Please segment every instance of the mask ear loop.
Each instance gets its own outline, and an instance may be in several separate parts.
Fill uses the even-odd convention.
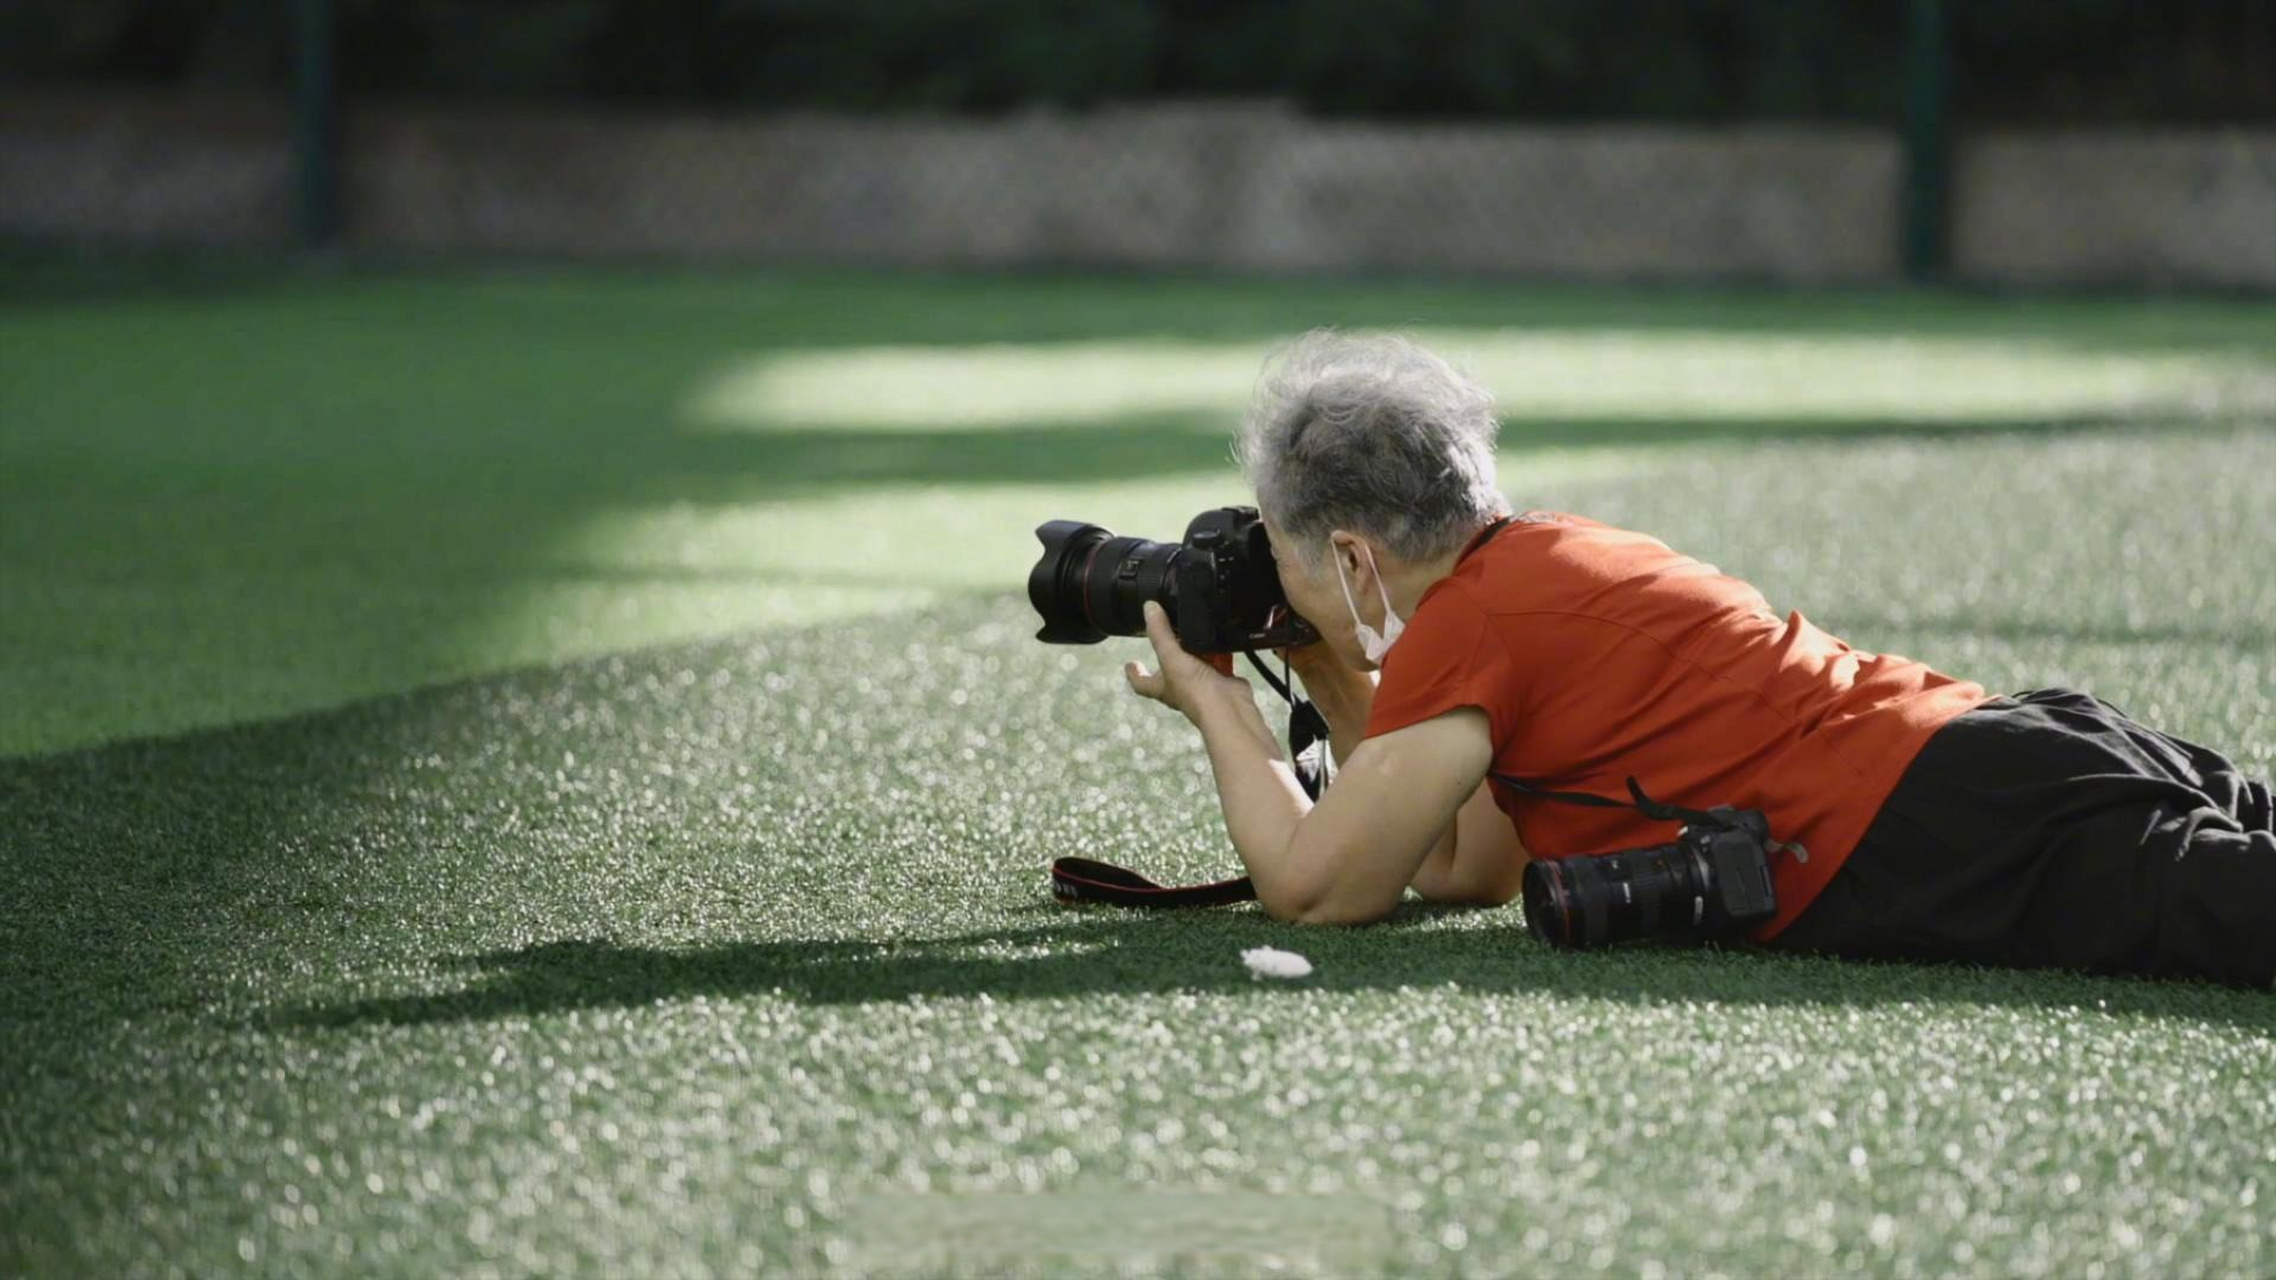
[[[1388,585],[1370,548],[1364,548],[1367,552],[1369,569],[1376,578],[1384,613],[1384,623],[1378,632],[1381,652],[1369,655],[1380,662],[1382,653],[1387,653],[1402,635],[1405,622],[1395,612],[1388,591]]]
[[[1339,583],[1353,621],[1355,634],[1368,660],[1379,662],[1400,637],[1405,623],[1394,611],[1385,581],[1371,549],[1362,543],[1369,569],[1377,579],[1379,593],[1383,601],[1384,619],[1381,629],[1368,626],[1358,613],[1354,595],[1340,558],[1335,560]]]

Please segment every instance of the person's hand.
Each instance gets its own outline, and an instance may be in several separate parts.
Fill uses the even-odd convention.
[[[1147,631],[1159,668],[1151,673],[1135,661],[1124,664],[1125,678],[1134,692],[1179,711],[1192,721],[1212,698],[1252,697],[1249,682],[1231,675],[1231,654],[1218,654],[1206,659],[1187,652],[1178,640],[1165,613],[1158,604],[1149,600],[1143,607]]]

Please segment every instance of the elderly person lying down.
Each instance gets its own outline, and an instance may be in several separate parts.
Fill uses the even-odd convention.
[[[1205,741],[1232,841],[1267,912],[1290,921],[1357,924],[1386,916],[1409,886],[1431,900],[1501,905],[1517,895],[1528,859],[1573,859],[1671,842],[1683,824],[1631,808],[1573,803],[1573,793],[1626,803],[1630,778],[1663,804],[1757,810],[1768,819],[1776,913],[1747,933],[1770,947],[1831,955],[2200,977],[2266,986],[2276,974],[2276,812],[2267,783],[2246,778],[2222,754],[2148,728],[2086,693],[2054,687],[2002,696],[1907,658],[1858,650],[1793,613],[1781,618],[1754,588],[1647,536],[1565,512],[1511,510],[1497,486],[1490,396],[1438,357],[1402,338],[1313,333],[1276,357],[1241,428],[1240,451],[1288,601],[1322,636],[1288,657],[1326,721],[1339,770],[1316,804],[1306,797],[1244,681],[1183,649],[1158,605],[1145,606],[1157,669],[1125,668],[1130,688],[1187,716]]]

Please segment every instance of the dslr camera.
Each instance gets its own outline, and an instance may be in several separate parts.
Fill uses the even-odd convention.
[[[1143,604],[1150,599],[1162,605],[1183,648],[1194,655],[1243,652],[1300,645],[1318,640],[1318,632],[1290,609],[1273,562],[1267,531],[1255,507],[1235,506],[1204,511],[1192,520],[1179,544],[1113,534],[1103,526],[1067,520],[1047,521],[1035,531],[1044,548],[1028,579],[1028,596],[1044,623],[1035,638],[1050,644],[1091,644],[1113,635],[1144,635]]]
[[[1525,916],[1533,935],[1554,947],[1579,949],[1643,941],[1697,942],[1735,934],[1773,919],[1778,909],[1769,860],[1772,843],[1766,818],[1760,811],[1719,806],[1705,811],[1679,810],[1688,820],[1674,843],[1596,855],[1531,861],[1525,868],[1522,881]]]

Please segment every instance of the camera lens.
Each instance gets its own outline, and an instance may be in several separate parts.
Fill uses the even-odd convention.
[[[1143,603],[1150,599],[1160,602],[1176,620],[1174,569],[1184,547],[1135,537],[1117,537],[1101,526],[1069,521],[1049,521],[1036,530],[1045,550],[1030,573],[1028,587],[1031,603],[1044,622],[1036,637],[1048,643],[1093,644],[1111,635],[1135,636],[1144,633]]]
[[[1713,885],[1711,873],[1699,855],[1681,842],[1608,854],[1532,861],[1524,871],[1523,897],[1528,929],[1545,943],[1564,948],[1596,947],[1656,937],[1680,938],[1690,935],[1700,923],[1700,913]]]

